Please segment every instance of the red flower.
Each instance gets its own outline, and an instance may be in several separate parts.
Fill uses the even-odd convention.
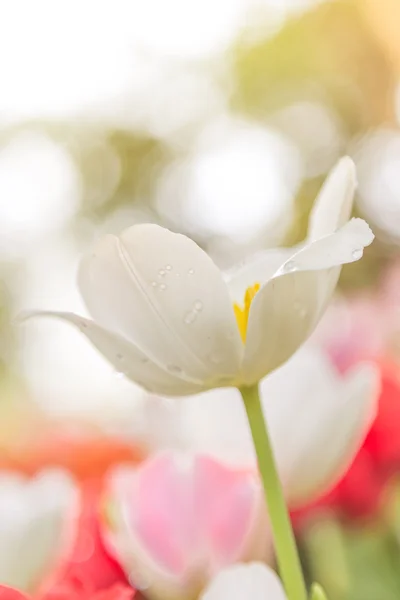
[[[35,596],[31,597],[11,587],[0,585],[0,600],[132,600],[135,595],[135,590],[127,585],[116,584],[110,588],[93,593],[78,585],[71,585],[61,586],[56,590],[50,591],[44,595]]]
[[[99,523],[99,502],[102,484],[93,482],[82,485],[80,513],[77,518],[74,541],[66,551],[60,566],[44,584],[40,590],[40,598],[47,598],[65,597],[67,589],[72,596],[77,595],[81,597],[84,592],[85,596],[91,596],[99,590],[117,589],[116,585],[126,589],[127,580],[120,566],[106,551],[101,539]]]
[[[4,585],[0,585],[0,600],[30,600],[28,596],[21,592],[13,588]]]

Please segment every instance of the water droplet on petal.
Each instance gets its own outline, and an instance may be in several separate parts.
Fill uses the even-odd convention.
[[[297,268],[297,266],[294,260],[289,260],[283,267],[283,271],[288,273],[291,272],[295,271]]]
[[[189,325],[190,324],[191,324],[196,320],[197,316],[197,312],[191,311],[189,312],[188,312],[184,318],[184,323]]]
[[[354,260],[358,260],[362,257],[363,253],[363,250],[361,249],[356,249],[352,251],[352,256]]]
[[[167,285],[165,284],[160,284],[159,289],[163,291],[165,291],[167,289]]]
[[[188,275],[193,275],[194,273],[194,269],[192,268],[188,270]]]
[[[151,287],[155,287],[154,288],[158,286],[156,285],[158,285],[156,281],[152,281],[151,285],[153,286]]]
[[[161,269],[158,272],[159,276],[164,277],[166,274],[165,270]]]
[[[176,373],[177,374],[182,372],[182,368],[176,365],[170,364],[171,365],[167,365],[167,369],[172,373]]]
[[[203,307],[203,303],[199,300],[196,300],[194,304],[194,309],[198,312],[202,311]]]
[[[171,271],[172,270],[172,266],[168,264],[168,266],[167,264],[165,268],[167,271]]]

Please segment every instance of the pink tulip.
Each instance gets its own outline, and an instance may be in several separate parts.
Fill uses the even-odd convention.
[[[212,577],[223,568],[239,561],[265,559],[268,555],[270,537],[261,489],[255,472],[248,470],[238,470],[221,464],[212,458],[200,455],[190,457],[176,453],[169,452],[156,455],[138,467],[115,471],[110,479],[105,505],[107,518],[104,529],[104,535],[110,549],[122,565],[128,577],[135,587],[145,589],[146,597],[166,600],[171,598],[182,600],[196,598],[201,590]]]

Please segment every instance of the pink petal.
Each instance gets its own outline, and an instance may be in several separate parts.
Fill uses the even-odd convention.
[[[182,573],[186,569],[190,554],[191,546],[197,542],[192,538],[195,533],[192,511],[191,473],[178,468],[177,464],[172,455],[161,455],[147,463],[145,468],[139,470],[137,481],[132,489],[134,502],[131,506],[132,511],[131,518],[139,538],[152,556],[154,560],[174,574]]]
[[[196,474],[195,487],[196,509],[199,531],[205,537],[206,545],[212,553],[216,566],[221,567],[239,560],[255,516],[257,494],[254,476],[249,472],[235,470],[224,466],[210,457],[200,456],[196,459]]]

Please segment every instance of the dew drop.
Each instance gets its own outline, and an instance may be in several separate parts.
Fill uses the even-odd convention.
[[[166,274],[165,270],[161,269],[158,272],[159,276],[164,277]]]
[[[172,266],[168,264],[168,266],[167,264],[165,268],[167,271],[171,271],[172,270]]]
[[[203,310],[203,304],[200,300],[196,300],[194,304],[194,311],[195,309],[198,313],[199,312]]]
[[[167,368],[171,373],[175,373],[177,374],[182,372],[181,366],[180,368],[179,366],[172,364],[168,365],[167,364]]]
[[[193,311],[189,311],[184,318],[184,323],[188,325],[193,323],[196,319],[197,315],[197,313]]]
[[[160,284],[159,289],[163,291],[165,291],[167,289],[167,285],[165,284]]]
[[[363,250],[361,249],[356,249],[352,251],[352,256],[354,260],[358,260],[362,257],[363,253]]]
[[[194,269],[192,268],[188,270],[188,275],[193,275],[194,273]]]
[[[303,318],[307,315],[307,308],[304,307],[302,303],[295,301],[293,306],[295,311],[297,311],[300,317]]]
[[[152,281],[151,285],[153,286],[151,287],[155,287],[154,288],[158,286],[156,285],[158,285],[156,281]]]
[[[283,267],[284,272],[288,272],[287,273],[295,271],[297,268],[295,261],[291,260],[289,260]]]

